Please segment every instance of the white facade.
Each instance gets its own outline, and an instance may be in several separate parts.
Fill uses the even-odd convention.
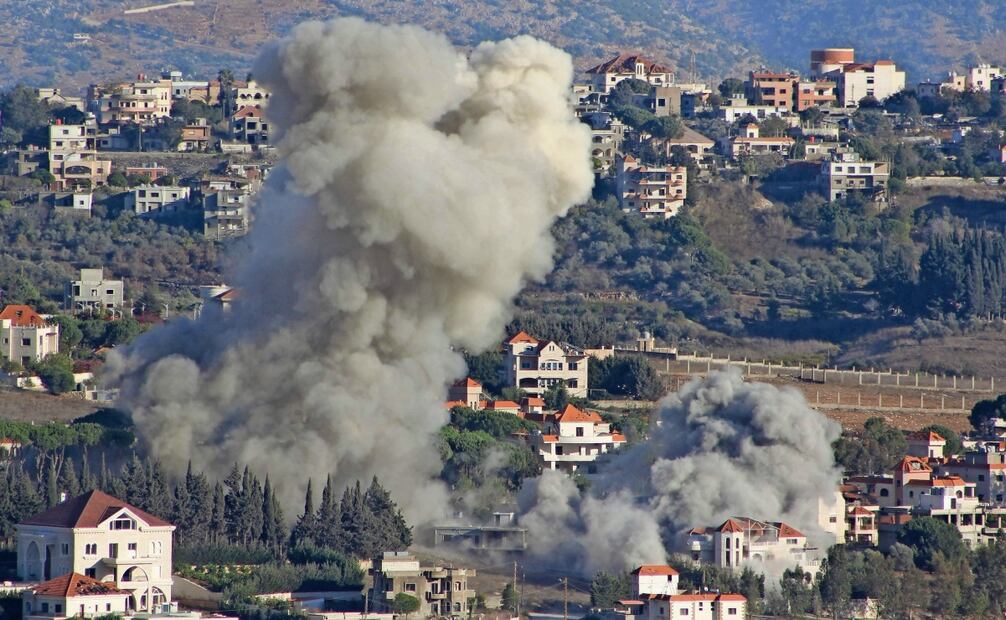
[[[521,331],[506,343],[507,348],[505,361],[508,384],[521,389],[534,396],[541,396],[549,388],[561,382],[564,383],[570,395],[577,397],[586,397],[588,392],[588,357],[583,351],[569,344],[549,341],[541,341]]]
[[[25,365],[42,359],[47,355],[59,352],[59,325],[51,322],[28,306],[22,305],[7,305],[0,314],[0,357]]]
[[[48,165],[50,173],[55,177],[54,189],[60,190],[77,186],[92,187],[106,184],[108,176],[111,172],[111,161],[98,159],[96,148],[97,128],[92,119],[80,125],[70,125],[59,122],[49,126],[49,142]]]
[[[172,535],[174,526],[99,491],[91,491],[29,519],[17,526],[17,574],[25,581],[47,580],[69,573],[78,573],[99,581],[110,582],[129,593],[127,605],[130,610],[150,611],[171,600],[172,574]]]
[[[116,309],[123,305],[124,294],[123,281],[117,280],[105,279],[102,268],[80,270],[80,279],[67,283],[64,293],[64,305],[66,309],[78,311],[91,308],[96,309]]]
[[[594,474],[592,463],[602,455],[610,452],[626,443],[626,439],[622,434],[612,432],[609,424],[605,423],[596,413],[582,411],[570,404],[562,411],[557,413],[546,425],[545,432],[532,434],[531,439],[536,452],[541,460],[544,469],[558,469],[570,472],[583,470]]]
[[[665,595],[670,596],[678,593],[679,585],[679,575],[677,571],[669,566],[661,565],[644,565],[637,568],[632,572],[633,586],[633,597],[638,598],[647,595]]]
[[[837,83],[838,103],[844,107],[856,107],[863,98],[870,97],[882,101],[905,88],[905,72],[899,70],[892,61],[877,61],[872,64],[852,64],[844,65],[841,69],[828,74],[829,79],[833,79]]]
[[[112,614],[125,615],[128,609],[129,593],[115,588],[113,584],[98,582],[79,574],[71,573],[43,583],[22,592],[23,616],[26,620],[62,620],[68,618],[92,618]]]
[[[689,534],[689,546],[693,561],[734,570],[738,570],[749,564],[756,566],[772,563],[779,563],[789,566],[799,565],[810,572],[816,572],[819,562],[815,548],[810,547],[806,536],[785,523],[777,522],[764,522],[741,517],[729,519],[717,528],[695,528]]]
[[[1000,67],[987,64],[979,64],[979,65],[968,68],[966,75],[966,87],[970,90],[988,92],[991,90],[993,80],[1004,75],[1003,71]]]
[[[749,115],[757,119],[762,119],[773,116],[781,117],[786,116],[790,113],[790,108],[786,106],[760,105],[748,104],[746,99],[741,98],[739,99],[731,99],[726,104],[716,108],[716,113],[718,117],[730,123],[734,122]]]
[[[620,82],[627,79],[637,79],[648,83],[654,86],[665,86],[671,83],[673,75],[669,69],[654,62],[642,56],[629,54],[620,54],[619,56],[586,70],[591,82],[591,88],[594,92],[607,93]]]
[[[646,219],[667,219],[676,215],[684,205],[687,192],[687,168],[680,166],[648,166],[641,163],[629,154],[616,160],[616,191],[621,209],[628,213],[637,213]]]
[[[156,216],[179,211],[187,207],[190,196],[190,187],[172,186],[143,185],[135,188],[125,196],[125,209],[132,211],[140,216],[149,215]]]
[[[886,162],[865,161],[854,151],[846,149],[832,153],[830,158],[822,161],[820,175],[820,184],[825,197],[830,201],[836,201],[848,195],[850,191],[861,192],[867,197],[879,200],[886,200],[886,191],[890,175],[890,165]]]

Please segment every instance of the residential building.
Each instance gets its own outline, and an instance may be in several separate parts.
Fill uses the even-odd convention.
[[[129,593],[126,603],[126,610],[150,612],[171,601],[172,540],[174,525],[102,492],[94,490],[63,502],[18,524],[17,529],[17,573],[22,580],[50,580],[58,576],[77,573],[102,582],[107,582]]]
[[[129,166],[125,166],[124,173],[127,176],[132,176],[145,177],[148,183],[156,183],[160,178],[169,174],[168,168],[155,162],[146,162],[139,165]]]
[[[647,107],[654,115],[659,117],[672,115],[677,116],[681,116],[681,100],[684,90],[681,86],[675,85],[669,85],[667,86],[655,86],[651,88],[651,92],[647,99]]]
[[[894,62],[889,60],[878,60],[873,63],[857,63],[845,64],[839,69],[826,74],[827,79],[836,83],[839,105],[846,107],[856,107],[863,98],[872,97],[880,102],[905,88],[905,72],[898,69]]]
[[[250,223],[250,193],[243,189],[211,189],[202,193],[201,205],[204,223],[203,228],[204,235],[211,238],[223,238],[243,235],[247,233]]]
[[[647,219],[656,218],[667,219],[676,215],[684,204],[687,193],[687,169],[683,166],[649,166],[641,163],[629,154],[616,158],[616,193],[623,211],[637,213]]]
[[[208,88],[209,82],[205,80],[185,80],[181,71],[173,70],[171,71],[162,72],[161,78],[171,82],[171,95],[173,99],[191,100],[191,96],[194,89],[202,93]]]
[[[899,505],[897,493],[898,486],[893,475],[883,474],[885,475],[869,475],[853,476],[846,479],[846,483],[857,488],[860,493],[867,495],[881,508],[893,507]]]
[[[267,107],[270,94],[266,88],[253,80],[246,82],[237,81],[233,83],[231,90],[225,101],[224,110],[225,115],[229,117],[246,108],[252,108],[262,111]]]
[[[986,444],[983,449],[967,452],[960,456],[948,459],[939,465],[939,473],[959,476],[966,482],[975,484],[977,497],[982,502],[1000,504],[1006,503],[1006,453],[994,444]]]
[[[86,217],[90,216],[92,207],[93,195],[91,192],[77,191],[79,192],[54,192],[45,194],[39,193],[39,202],[53,209],[55,213],[63,215],[78,215]]]
[[[691,620],[720,620],[741,619],[747,617],[747,600],[743,595],[732,593],[706,592],[698,593],[680,592],[678,581],[678,572],[668,565],[643,565],[632,571],[632,599],[618,601],[615,613],[626,620],[674,620],[678,618],[687,618]]]
[[[52,189],[58,191],[75,188],[91,188],[106,184],[108,176],[111,172],[111,161],[98,159],[95,143],[97,128],[93,120],[88,120],[79,125],[67,125],[57,119],[56,123],[49,126],[49,140],[48,169],[55,178]]]
[[[40,315],[31,306],[11,304],[4,307],[0,314],[0,357],[8,361],[18,362],[23,366],[42,359],[47,355],[59,353],[59,325]]]
[[[654,86],[665,86],[672,82],[672,71],[668,68],[653,61],[639,54],[623,53],[586,71],[593,91],[606,94],[620,82],[627,79],[636,79],[644,81]]]
[[[716,528],[694,528],[689,534],[689,544],[692,560],[696,562],[736,570],[746,565],[760,566],[769,563],[790,566],[798,565],[815,573],[819,562],[816,549],[809,546],[806,536],[786,523],[778,522],[765,522],[743,517],[732,517]]]
[[[933,478],[933,471],[926,459],[910,456],[906,456],[895,466],[893,474],[895,485],[895,499],[898,506],[909,506],[916,503],[918,491],[909,484],[913,482],[923,482],[927,483]]]
[[[80,269],[80,279],[67,283],[64,292],[64,308],[68,310],[77,311],[100,309],[114,310],[123,306],[123,280],[105,280],[103,273],[103,268]]]
[[[834,493],[830,501],[823,497],[818,500],[818,525],[821,530],[832,535],[835,544],[840,544],[846,541],[846,525],[847,501],[840,487]]]
[[[670,157],[678,147],[685,149],[693,160],[700,164],[714,153],[715,142],[687,126],[683,126],[683,133],[679,138],[652,139],[655,144],[661,144],[660,148],[664,155]]]
[[[158,120],[170,117],[172,101],[172,83],[170,79],[146,80],[145,76],[139,75],[137,81],[118,84],[108,88],[92,85],[89,89],[89,100],[92,111],[96,114],[101,124],[112,123],[120,124],[127,123],[142,125],[154,125]]]
[[[585,115],[582,119],[591,126],[591,153],[595,174],[607,174],[612,171],[617,156],[620,151],[627,127],[623,123],[608,112],[596,112]]]
[[[24,590],[22,594],[23,616],[24,620],[63,620],[71,618],[90,618],[115,615],[122,616],[126,614],[130,592],[118,589],[113,583],[99,581],[77,573],[67,573]]]
[[[60,88],[45,88],[44,87],[34,89],[40,101],[46,103],[49,107],[54,109],[67,108],[75,108],[81,112],[86,112],[86,105],[83,98],[63,95]]]
[[[938,459],[942,460],[944,456],[944,449],[947,443],[945,439],[937,433],[930,431],[921,431],[907,434],[906,439],[908,447],[908,455],[919,457],[925,459]]]
[[[874,200],[886,201],[886,192],[890,174],[890,165],[886,162],[863,161],[859,154],[850,149],[840,149],[822,162],[819,178],[822,192],[829,201],[839,200],[854,191]]]
[[[968,68],[966,75],[966,87],[968,90],[990,92],[994,80],[1003,76],[1004,72],[1000,67],[982,63]]]
[[[369,594],[369,600],[377,612],[392,611],[395,596],[403,592],[419,600],[420,606],[416,613],[418,617],[432,617],[464,618],[469,616],[469,601],[474,599],[476,593],[469,586],[468,579],[477,573],[474,569],[434,566],[422,566],[418,559],[407,552],[386,552],[374,560],[371,572],[374,582]]]
[[[774,107],[783,107],[789,109],[793,108],[800,76],[794,73],[776,73],[765,71],[751,71],[745,86],[748,99],[758,105],[764,105]]]
[[[649,595],[673,595],[679,592],[679,572],[672,567],[664,565],[642,565],[632,571],[632,596],[637,599]]]
[[[854,48],[827,48],[814,50],[810,51],[810,71],[811,77],[819,78],[835,71],[840,71],[844,66],[855,63],[855,53]]]
[[[233,139],[256,146],[261,146],[269,144],[269,124],[265,118],[262,110],[252,106],[248,106],[237,111],[231,116],[230,125],[230,134]]]
[[[861,544],[875,546],[879,543],[879,533],[876,518],[876,512],[858,505],[848,507],[846,518],[846,538],[844,542],[848,544]]]
[[[582,350],[567,343],[544,340],[539,340],[521,331],[505,343],[506,349],[505,367],[507,384],[521,389],[533,396],[542,396],[547,389],[560,383],[564,384],[570,395],[577,397],[586,397],[588,385],[588,357]]]
[[[193,123],[182,127],[182,132],[181,139],[176,150],[183,152],[205,152],[209,150],[211,133],[211,129],[206,119],[199,118]]]
[[[795,93],[795,102],[794,111],[799,112],[815,107],[827,107],[832,106],[837,102],[836,87],[836,83],[828,80],[823,80],[809,81],[801,80],[797,82]]]
[[[726,101],[715,110],[717,116],[729,123],[733,123],[740,119],[750,116],[760,120],[772,116],[787,116],[791,109],[790,105],[780,106],[757,104],[750,104],[745,97],[741,96],[732,98]]]
[[[599,415],[593,412],[586,412],[568,404],[564,409],[549,418],[543,431],[534,433],[531,437],[532,446],[542,462],[544,469],[559,470],[573,472],[583,469],[588,473],[595,473],[594,460],[626,444],[626,438],[622,435],[611,431],[610,424],[605,423]]]
[[[790,136],[766,137],[760,136],[760,130],[757,124],[750,123],[743,128],[741,135],[723,139],[721,143],[724,155],[732,158],[736,158],[747,155],[754,155],[776,153],[788,156],[795,142]]]
[[[140,216],[160,216],[177,212],[188,207],[190,195],[190,188],[179,186],[142,185],[134,188],[125,195],[124,208],[133,212]]]
[[[455,381],[448,390],[448,401],[451,403],[459,403],[466,407],[473,409],[480,409],[480,403],[484,401],[483,388],[482,384],[469,377]]]

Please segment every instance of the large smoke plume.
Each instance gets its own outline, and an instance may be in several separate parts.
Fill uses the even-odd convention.
[[[840,434],[840,426],[808,406],[799,391],[743,381],[738,371],[713,372],[706,380],[694,380],[661,402],[649,440],[605,462],[587,497],[582,497],[569,477],[550,471],[522,491],[521,501],[535,549],[541,548],[552,561],[559,556],[590,570],[606,569],[621,570],[643,562],[663,562],[681,532],[695,526],[717,526],[732,515],[771,521],[784,521],[825,545],[830,544],[820,528],[818,518],[819,502],[833,502],[841,471],[835,466],[831,444]]]
[[[287,501],[296,502],[307,477],[333,473],[338,484],[378,474],[414,521],[442,515],[448,494],[436,480],[441,466],[433,438],[448,418],[443,406],[446,384],[464,373],[463,359],[451,348],[482,349],[499,340],[515,296],[527,280],[544,277],[552,263],[551,224],[572,205],[587,198],[592,183],[588,131],[573,118],[567,101],[573,68],[568,54],[527,36],[478,46],[466,59],[441,36],[410,26],[380,26],[353,19],[304,23],[260,57],[253,74],[273,91],[267,111],[282,159],[263,190],[250,240],[251,254],[234,277],[241,296],[231,313],[207,312],[197,321],[179,320],[148,334],[108,367],[154,456],[180,469],[188,461],[221,474],[238,461],[271,475]]]

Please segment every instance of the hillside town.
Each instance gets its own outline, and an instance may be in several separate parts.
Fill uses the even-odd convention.
[[[356,109],[326,123],[281,99],[288,89],[223,69],[211,80],[174,70],[90,85],[83,94],[49,86],[14,86],[0,97],[0,218],[37,218],[38,229],[11,219],[11,234],[33,267],[0,265],[0,428],[0,608],[5,619],[407,620],[411,618],[570,620],[725,620],[735,618],[985,618],[1006,614],[1006,399],[996,375],[937,366],[851,363],[789,351],[773,357],[735,344],[721,357],[688,349],[699,331],[659,331],[604,303],[612,299],[647,310],[649,280],[632,292],[581,261],[578,276],[599,281],[588,293],[569,285],[542,284],[553,258],[587,238],[537,239],[530,211],[472,223],[457,210],[388,215],[370,195],[436,202],[438,183],[464,196],[482,181],[461,164],[442,179],[397,181],[387,134],[421,132],[401,119],[428,86],[399,100],[369,82],[352,96],[392,99],[390,118],[369,134],[351,131],[372,122]],[[625,51],[580,71],[564,92],[573,133],[589,140],[593,198],[652,247],[679,242],[697,272],[727,262],[689,212],[697,201],[724,187],[774,190],[796,205],[819,201],[814,239],[846,233],[849,247],[859,246],[850,215],[895,213],[907,188],[931,186],[1002,191],[1006,178],[1006,70],[985,62],[911,83],[895,58],[859,58],[854,48],[808,49],[806,71],[758,69],[709,84],[644,52]],[[922,306],[939,318],[907,320],[905,341],[956,335],[974,324],[1002,324],[1005,263],[998,239],[967,231],[950,205],[936,204],[951,224],[926,223],[933,250],[881,283],[891,307],[855,300],[886,320],[901,320]],[[823,322],[848,330],[839,288],[822,273],[810,294],[815,314],[794,310],[800,291],[735,287],[766,321]],[[521,95],[500,87],[445,114],[421,112],[423,130],[444,132],[423,157],[434,159],[475,134],[473,117]],[[533,286],[543,305],[574,306],[557,319],[508,296],[498,307],[484,301],[512,282]],[[308,215],[270,193],[289,190],[328,205],[352,196],[356,213]],[[350,256],[324,265],[306,291],[297,252],[320,256],[331,247]],[[454,325],[482,313],[506,326],[503,340],[471,334]],[[355,153],[370,138],[388,159],[379,175],[324,140]],[[451,251],[493,254],[481,270],[445,267]],[[304,407],[273,411],[256,390],[305,396]],[[279,140],[270,105],[309,119]],[[391,418],[325,418],[330,410],[381,410],[407,401]],[[304,443],[280,442],[289,464],[263,447],[289,425]],[[860,234],[910,238],[894,216]],[[967,288],[943,300],[905,291],[917,286]],[[479,154],[491,174],[517,187],[526,180]],[[337,472],[320,455],[337,440],[347,459]],[[424,477],[403,482],[385,474],[392,460]],[[759,478],[741,494],[731,468],[752,469]],[[543,254],[514,279],[493,270]],[[821,475],[812,498],[783,485]],[[166,263],[202,263],[184,274],[156,275]],[[393,234],[419,221],[435,240]],[[290,208],[291,223],[263,211],[269,200]],[[144,234],[157,246],[139,257],[126,253]],[[550,183],[518,196],[529,203],[554,190]],[[318,171],[320,188],[299,176],[298,165]],[[711,305],[713,295],[695,285],[687,294]],[[260,409],[248,439],[235,430]],[[227,413],[215,427],[201,417],[208,409]],[[778,451],[804,471],[780,470]],[[475,229],[496,228],[490,248]],[[884,247],[886,267],[904,257]],[[226,343],[250,332],[240,349]],[[335,96],[323,106],[344,112]]]

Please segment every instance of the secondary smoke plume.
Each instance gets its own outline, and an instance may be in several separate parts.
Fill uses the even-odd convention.
[[[522,491],[522,504],[535,546],[543,545],[549,558],[563,557],[586,564],[589,569],[623,569],[639,563],[663,561],[678,534],[694,526],[717,526],[730,516],[745,516],[765,520],[786,522],[812,537],[820,537],[818,501],[831,503],[841,475],[834,463],[831,444],[841,434],[839,426],[808,406],[799,391],[743,381],[738,370],[712,373],[707,379],[693,381],[661,402],[650,439],[606,462],[588,497],[582,499],[571,481],[551,472]],[[616,535],[620,531],[631,531],[631,542]]]
[[[130,410],[153,455],[181,469],[188,460],[222,474],[235,460],[271,474],[289,502],[298,502],[306,477],[333,474],[339,484],[378,474],[413,520],[423,521],[443,513],[447,492],[436,479],[441,467],[433,439],[448,417],[443,407],[448,382],[464,373],[463,360],[451,347],[481,350],[501,338],[513,299],[527,280],[543,277],[551,267],[550,225],[572,205],[587,198],[592,183],[588,131],[573,118],[567,103],[573,68],[568,54],[527,36],[478,46],[467,59],[440,36],[412,26],[380,26],[355,19],[302,23],[287,38],[263,53],[253,73],[272,90],[268,113],[282,158],[263,190],[250,240],[251,254],[234,278],[241,297],[231,313],[206,313],[197,321],[176,321],[145,336],[109,366],[122,389],[121,404]]]

